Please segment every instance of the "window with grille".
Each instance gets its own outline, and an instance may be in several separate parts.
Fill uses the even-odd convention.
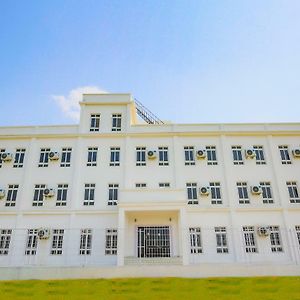
[[[82,255],[89,255],[91,254],[92,246],[92,229],[81,229],[80,244],[79,254]]]
[[[16,149],[15,157],[13,167],[16,168],[21,168],[23,167],[25,155],[26,149]]]
[[[109,184],[108,187],[109,191],[108,200],[108,205],[117,205],[118,203],[118,194],[119,184]]]
[[[122,115],[120,114],[112,114],[112,131],[114,132],[121,131],[121,129]]]
[[[72,148],[68,147],[64,148],[62,148],[61,157],[60,167],[70,167],[71,165],[71,160]]]
[[[106,239],[105,254],[108,255],[117,255],[117,229],[107,229],[106,232]]]
[[[231,149],[232,147],[233,163],[235,165],[243,165],[244,163],[242,152],[242,147],[240,146],[232,146]]]
[[[265,165],[266,163],[264,151],[263,146],[259,145],[254,145],[253,147],[254,153],[255,151],[256,163],[258,165]]]
[[[52,243],[51,252],[50,250],[51,255],[62,255],[63,253],[63,245],[64,233],[64,229],[53,229],[52,234]]]
[[[245,249],[246,253],[256,253],[258,252],[256,240],[254,230],[254,226],[243,226],[243,233],[244,237]]]
[[[290,203],[300,203],[300,199],[298,190],[297,183],[294,181],[289,181],[285,183],[287,186],[290,199]]]
[[[1,158],[3,152],[4,154],[5,150],[6,149],[0,149],[0,167],[1,169],[2,165],[3,162]]]
[[[190,240],[190,250],[191,254],[197,254],[202,253],[203,249],[202,248],[201,231],[200,227],[196,227],[194,228],[189,228]]]
[[[284,145],[282,145],[278,146],[278,147],[280,155],[282,165],[283,164],[290,164],[292,163],[291,160],[289,152],[288,146]]]
[[[44,202],[44,191],[46,187],[46,185],[44,184],[36,184],[35,186],[33,200],[32,206],[43,206]]]
[[[169,165],[168,154],[168,147],[158,147],[159,161],[159,166],[167,166]]]
[[[49,154],[51,150],[50,148],[41,148],[40,153],[40,155],[38,167],[48,167],[49,161]]]
[[[91,114],[90,121],[90,132],[99,132],[100,128],[100,114]]]
[[[11,239],[12,233],[12,229],[0,229],[0,255],[8,255],[9,253]]]
[[[295,227],[297,242],[298,240],[299,249],[300,247],[300,225],[296,225]]]
[[[108,165],[113,166],[119,166],[120,164],[120,147],[111,147],[110,150],[110,164]]]
[[[271,251],[274,252],[283,252],[282,243],[279,228],[279,226],[270,226],[270,235]]]
[[[147,186],[147,184],[145,183],[136,183],[135,186],[137,188],[146,188]]]
[[[216,249],[217,253],[228,253],[228,247],[227,236],[226,227],[215,227],[216,241]]]
[[[38,230],[36,229],[28,229],[27,234],[26,247],[25,251],[25,255],[36,255],[38,242]]]
[[[58,184],[57,189],[57,193],[56,206],[66,206],[67,204],[67,198],[68,188],[68,184]]]
[[[211,204],[222,204],[221,193],[221,187],[219,182],[211,182],[209,183],[211,195]]]
[[[170,188],[170,183],[169,182],[165,182],[163,183],[159,183],[159,188]]]
[[[247,183],[245,182],[237,182],[237,186],[239,201],[240,204],[249,204],[250,202],[249,198],[248,191]]]
[[[87,166],[97,166],[97,159],[98,147],[89,147],[88,149],[87,162]]]
[[[186,183],[187,193],[188,200],[188,204],[198,204],[198,198],[197,183]]]
[[[195,165],[195,153],[194,146],[185,146],[184,149],[185,165]]]
[[[273,197],[272,195],[272,191],[270,182],[260,182],[261,190],[262,188],[262,193],[263,203],[265,204],[269,204],[274,203]]]
[[[7,195],[5,205],[7,207],[12,207],[16,205],[17,196],[19,185],[17,184],[9,184],[8,187]]]
[[[217,161],[216,146],[206,146],[207,163],[207,165],[217,165],[218,163]]]
[[[136,147],[136,166],[146,166],[146,147]]]
[[[95,195],[95,184],[89,183],[91,184],[85,184],[84,199],[83,205],[86,206],[92,206],[94,205]]]

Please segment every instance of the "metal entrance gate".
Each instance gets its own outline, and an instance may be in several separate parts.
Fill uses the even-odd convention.
[[[138,257],[170,257],[170,226],[157,226],[155,227],[138,227],[137,230],[138,239],[137,243]]]

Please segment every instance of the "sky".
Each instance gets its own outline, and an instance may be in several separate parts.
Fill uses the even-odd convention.
[[[0,0],[0,126],[71,124],[78,123],[78,102],[83,92],[93,92],[130,93],[163,120],[180,123],[300,122],[300,0],[194,0],[121,0],[44,0],[8,1]]]

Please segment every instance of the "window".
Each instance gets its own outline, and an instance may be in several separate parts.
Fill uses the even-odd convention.
[[[38,230],[36,229],[28,229],[28,232],[26,244],[25,255],[36,255],[37,250],[38,238]]]
[[[221,193],[220,183],[218,182],[212,182],[208,185],[210,185],[211,197],[211,204],[222,204]]]
[[[186,183],[187,192],[188,200],[188,204],[198,204],[198,198],[197,187],[197,183]]]
[[[5,149],[0,149],[0,169],[2,166],[2,162],[1,157],[2,153],[6,152],[5,151]]]
[[[71,158],[72,148],[62,148],[61,159],[60,167],[70,167],[71,165]]]
[[[120,114],[112,114],[112,131],[116,132],[117,131],[121,131],[121,127],[122,115]]]
[[[91,254],[92,240],[92,229],[81,229],[80,244],[79,254],[82,255],[89,255]]]
[[[17,194],[19,186],[20,185],[14,184],[10,184],[8,185],[8,189],[7,196],[5,206],[8,207],[12,207],[16,205]]]
[[[91,114],[90,123],[90,132],[99,132],[100,128],[100,114]]]
[[[87,166],[97,166],[97,157],[98,147],[89,147],[88,149]]]
[[[245,182],[238,182],[237,185],[239,199],[239,203],[242,204],[249,204],[250,202],[249,198],[248,193],[247,183]]]
[[[197,228],[189,228],[190,238],[190,248],[191,254],[197,254],[202,253],[202,248],[201,235],[201,231],[200,227],[195,227]]]
[[[185,146],[184,149],[185,161],[185,165],[195,165],[195,158],[194,147],[192,146]]]
[[[44,196],[43,197],[44,190],[46,187],[46,185],[42,184],[39,184],[35,185],[33,201],[32,206],[43,206],[43,202]]]
[[[135,186],[137,188],[146,188],[147,186],[147,184],[145,183],[136,183]]]
[[[136,166],[146,166],[146,147],[136,147]]]
[[[168,156],[168,147],[158,147],[159,155],[159,166],[167,166],[169,165]]]
[[[290,203],[300,203],[300,199],[298,190],[297,183],[293,181],[288,181],[290,182],[286,182],[286,184],[287,186],[290,199]]]
[[[57,191],[56,207],[57,206],[66,206],[67,204],[67,200],[68,184],[58,184]]]
[[[90,206],[94,205],[95,195],[95,184],[85,184],[84,200],[83,205],[86,206]]]
[[[108,205],[117,205],[118,199],[118,194],[119,184],[109,184],[109,190]]]
[[[110,150],[110,164],[108,165],[113,166],[120,166],[120,147],[111,147]]]
[[[216,165],[218,164],[217,160],[216,151],[216,147],[214,146],[206,146],[207,161],[207,165]]]
[[[232,147],[233,160],[233,164],[236,165],[242,165],[244,164],[242,152],[242,147],[240,146],[232,146],[231,149]]]
[[[106,232],[106,239],[105,254],[108,255],[116,255],[117,253],[117,229],[107,229]]]
[[[38,167],[48,167],[49,159],[50,148],[42,148],[40,151],[40,155]]]
[[[9,253],[10,244],[11,240],[12,230],[10,229],[0,229],[0,255],[8,255]]]
[[[52,247],[50,253],[50,254],[55,255],[62,255],[63,253],[63,243],[64,233],[64,229],[53,229],[52,234]]]
[[[15,158],[13,166],[15,168],[22,168],[24,163],[25,151],[27,150],[23,149],[16,149]]]
[[[264,153],[263,146],[254,145],[253,147],[254,153],[255,151],[256,163],[258,165],[262,165],[266,164],[265,156]]]
[[[226,227],[215,227],[216,241],[216,249],[217,253],[228,253],[228,247],[227,236]]]
[[[257,253],[258,251],[256,244],[256,241],[254,233],[254,226],[243,226],[243,232],[245,245],[245,249],[246,253]]]
[[[270,235],[271,251],[274,252],[283,252],[283,250],[282,246],[280,233],[279,228],[279,226],[270,226]]]
[[[260,182],[260,185],[262,189],[262,193],[263,203],[268,204],[274,203],[273,197],[272,194],[271,186],[270,182]]]
[[[300,248],[300,225],[297,225],[296,227],[295,225],[296,237]]]
[[[166,182],[167,183],[159,183],[159,188],[170,188],[170,183]]]
[[[280,153],[281,161],[282,164],[290,164],[292,163],[290,157],[288,147],[289,146],[281,145],[279,146],[278,147]]]

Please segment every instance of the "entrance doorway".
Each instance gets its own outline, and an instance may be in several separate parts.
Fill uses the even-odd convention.
[[[158,226],[152,227],[138,227],[137,230],[138,239],[137,244],[137,250],[138,257],[170,257],[170,226]]]

